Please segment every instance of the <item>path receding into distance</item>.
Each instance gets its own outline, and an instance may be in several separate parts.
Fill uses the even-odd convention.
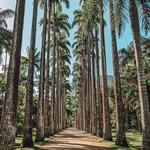
[[[61,132],[57,135],[55,135],[53,139],[49,141],[48,142],[48,143],[40,148],[42,150],[111,150],[108,146],[103,143],[102,140],[99,140],[95,137],[82,131],[80,131],[76,129],[72,128],[69,128]]]

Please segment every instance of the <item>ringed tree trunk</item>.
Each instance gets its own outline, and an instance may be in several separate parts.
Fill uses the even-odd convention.
[[[59,58],[59,131],[62,131],[62,116],[63,118],[62,113],[62,61],[61,52],[59,55],[60,60]]]
[[[59,131],[59,104],[60,106],[59,99],[59,56],[60,50],[58,46],[57,45],[56,52],[56,62],[57,66],[56,64],[57,69],[56,70],[56,93],[55,108],[55,114],[54,112],[56,120],[55,127],[56,133],[60,132]]]
[[[24,126],[23,139],[22,143],[23,147],[31,147],[33,146],[32,131],[32,113],[33,97],[33,86],[34,70],[34,63],[35,57],[34,59],[35,53],[35,49],[36,33],[37,18],[38,6],[38,0],[34,0],[33,9],[32,27],[31,32],[31,38],[30,45],[29,58],[28,75],[27,81],[26,94],[25,112],[24,121]]]
[[[44,141],[44,109],[43,111],[44,107],[44,89],[45,73],[45,57],[46,41],[46,36],[47,20],[47,0],[43,2],[44,4],[44,17],[43,15],[44,20],[43,24],[42,39],[41,57],[40,68],[40,75],[39,92],[38,108],[37,111],[38,109],[37,116],[37,125],[36,136],[35,141],[37,142]]]
[[[83,129],[85,132],[86,128],[85,125],[86,127],[85,120],[85,113],[86,101],[85,103],[86,99],[85,92],[86,89],[85,86],[86,88],[85,84],[86,80],[85,77],[86,79],[85,74],[85,68],[86,70],[85,63],[85,46],[84,49],[82,58],[81,63],[82,61],[82,67],[81,65],[82,69],[82,74],[81,79],[82,77],[81,81],[82,79],[82,90],[81,88],[82,94],[83,108]]]
[[[48,113],[49,109],[49,96],[50,88],[49,83],[50,85],[49,81],[50,77],[50,42],[51,34],[50,29],[51,13],[51,0],[49,0],[48,3],[48,32],[47,30],[48,34],[48,38],[47,51],[47,58],[46,73],[46,91],[45,95],[44,108],[44,135],[45,137],[49,137],[49,120],[48,122],[49,118],[49,111]]]
[[[52,86],[51,101],[51,130],[50,128],[51,132],[50,130],[50,135],[54,135],[54,123],[55,125],[54,119],[54,115],[55,101],[55,69],[56,71],[55,67],[56,61],[55,56],[56,58],[56,51],[55,53],[56,47],[56,42],[55,27],[55,0],[53,3],[53,13],[54,17],[53,28],[53,50],[52,55],[53,59],[52,68]]]
[[[88,90],[88,78],[89,80],[88,75],[88,48],[89,44],[88,41],[88,37],[86,37],[85,42],[85,65],[84,63],[85,67],[85,76],[84,74],[85,78],[85,89],[84,93],[85,97],[85,122],[86,128],[85,126],[86,130],[84,131],[89,132],[90,128],[89,129],[89,124],[90,120],[89,115],[90,111],[89,113],[89,102],[88,93],[89,95]]]
[[[59,94],[60,108],[59,106],[60,111],[59,114],[60,112],[59,123],[60,131],[64,130],[63,129],[63,124],[62,126],[63,120],[63,116],[62,112],[63,106],[63,93],[62,95],[63,89],[62,90],[63,86],[63,80],[62,73],[63,75],[62,64],[62,57],[60,54],[59,58],[60,56],[59,65],[60,65],[59,69],[60,75],[59,85],[60,87]]]
[[[116,137],[116,145],[127,147],[128,147],[128,144],[126,139],[125,130],[125,109],[122,101],[121,90],[120,78],[119,67],[118,57],[117,46],[116,40],[115,25],[114,19],[113,4],[113,0],[109,0],[110,18],[110,29],[111,33],[112,51],[113,64],[114,80],[114,93],[115,97],[116,115],[116,132],[117,130]]]
[[[83,130],[83,103],[82,90],[82,83],[81,85],[82,81],[82,61],[80,58],[80,64],[79,71],[80,77],[80,81],[78,85],[79,87],[79,101],[78,108],[79,106],[79,111],[78,114],[79,112],[80,124],[80,129]]]
[[[92,33],[89,29],[88,32],[89,30],[88,35],[88,42],[89,40],[88,49],[88,88],[89,92],[88,90],[89,94],[88,96],[89,102],[89,116],[90,120],[89,124],[90,128],[89,132],[92,133],[92,103],[93,105],[92,100],[92,71],[91,64],[92,66],[91,61],[92,60],[91,57],[92,55],[91,54],[92,42],[91,37],[91,33]]]
[[[16,6],[16,10],[14,23],[13,32],[13,40],[10,55],[9,67],[8,72],[7,81],[7,85],[4,102],[2,118],[1,123],[1,134],[3,142],[5,148],[6,150],[9,146],[10,149],[15,149],[15,145],[16,127],[17,114],[18,96],[18,90],[19,76],[20,62],[21,52],[22,38],[23,30],[24,16],[25,4],[25,0],[17,0]]]
[[[101,108],[102,101],[101,97],[100,86],[100,66],[99,57],[100,59],[98,44],[98,30],[95,30],[96,42],[96,91],[97,107],[97,136],[98,136],[102,137],[103,135],[103,130],[102,132],[103,128],[103,120],[102,113],[103,115]]]
[[[87,48],[87,92],[88,92],[87,96],[88,106],[87,105],[88,109],[88,119],[87,117],[89,125],[88,126],[88,132],[92,133],[91,132],[91,112],[90,114],[91,110],[91,62],[90,53],[91,53],[90,46],[91,48],[90,44],[91,46],[90,41],[91,43],[90,38],[90,33],[88,30],[88,35],[87,39],[88,43]]]
[[[96,99],[96,90],[95,75],[95,50],[94,43],[92,43],[92,134],[95,135],[96,135],[97,131],[96,133],[97,129],[97,121],[96,120],[97,114]]]
[[[137,70],[138,82],[138,86],[141,110],[142,126],[143,137],[142,138],[142,150],[149,150],[150,148],[150,111],[149,104],[150,106],[148,99],[148,95],[147,91],[145,75],[144,70],[142,58],[141,44],[140,39],[140,28],[139,24],[138,13],[136,4],[135,0],[129,0],[129,16],[130,14],[131,27],[133,39],[135,54],[136,64]]]
[[[104,26],[104,24],[103,11],[101,15],[100,31],[101,47],[101,59],[102,63],[101,61],[102,67],[102,91],[103,107],[103,136],[104,140],[107,140],[112,141],[111,126],[110,113],[109,104],[107,84],[107,69],[106,58],[105,43]]]
[[[88,85],[88,75],[87,77],[88,73],[87,74],[88,70],[88,65],[87,64],[88,60],[87,62],[88,56],[87,57],[88,53],[87,55],[88,49],[88,45],[87,41],[88,41],[86,36],[85,41],[85,51],[84,58],[85,56],[84,60],[85,58],[84,62],[85,60],[84,64],[85,72],[84,74],[85,78],[85,86],[84,84],[85,88],[84,92],[85,100],[85,130],[87,133],[89,128],[88,119],[88,101],[87,97],[88,93],[88,87],[87,89]]]

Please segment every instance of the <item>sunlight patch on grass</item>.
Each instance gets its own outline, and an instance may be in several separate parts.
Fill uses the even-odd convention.
[[[109,145],[113,150],[139,150],[141,148],[142,140],[142,134],[139,132],[134,130],[130,130],[126,133],[127,139],[129,146],[129,148],[122,147],[115,145],[115,141],[114,143],[115,139],[115,132],[113,129],[113,142],[105,141],[103,142]]]
[[[46,144],[47,142],[53,139],[53,137],[45,138],[45,141],[43,142],[38,142],[34,143],[34,147],[32,148],[21,148],[22,141],[23,137],[23,135],[18,135],[16,139],[16,150],[34,150],[39,147]],[[33,141],[35,141],[36,131],[37,130],[33,129],[33,135],[32,133],[33,137]]]

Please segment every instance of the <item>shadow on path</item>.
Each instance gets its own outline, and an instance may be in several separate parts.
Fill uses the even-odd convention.
[[[85,132],[77,130],[77,129],[72,128],[68,128],[59,134],[54,137],[55,138],[50,141],[48,141],[48,143],[40,148],[42,150],[112,150],[106,146],[108,145],[103,145],[105,144],[101,142],[103,141],[99,141],[94,137],[89,134],[86,134]]]

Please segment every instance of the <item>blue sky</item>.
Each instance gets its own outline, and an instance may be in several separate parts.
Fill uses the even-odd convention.
[[[33,1],[31,0],[26,0],[26,8],[25,12],[24,29],[23,37],[22,50],[22,55],[26,55],[26,49],[28,45],[29,47],[31,27],[32,13],[33,6],[32,5]],[[107,23],[107,25],[105,29],[105,39],[107,55],[107,66],[108,74],[112,74],[112,64],[111,45],[110,33],[109,16],[109,12],[108,8],[105,15],[105,19]],[[130,24],[127,24],[127,25],[126,29],[122,38],[117,40],[117,42],[118,50],[125,47],[130,43],[132,39],[131,35]],[[79,5],[79,0],[70,0],[70,7],[68,11],[65,7],[63,7],[63,11],[69,15],[69,18],[70,24],[73,20],[73,11],[80,8]],[[15,7],[16,0],[0,0],[0,7],[4,9],[9,8],[10,8],[14,9]],[[37,35],[36,46],[39,51],[41,48],[41,27],[38,26],[37,31]],[[73,38],[74,34],[74,33],[76,29],[75,28],[70,31],[70,37],[69,39],[72,44],[74,40]],[[12,28],[13,24],[13,20],[11,18],[9,21],[8,19],[9,28]],[[42,16],[42,10],[38,11],[38,21]],[[74,58],[72,58],[72,62],[74,62]]]

